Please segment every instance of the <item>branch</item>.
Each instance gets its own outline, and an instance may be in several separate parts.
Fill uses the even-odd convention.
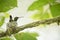
[[[27,28],[30,28],[38,26],[41,24],[50,24],[56,22],[58,22],[59,24],[60,20],[60,16],[53,18],[40,21],[38,21],[31,23],[25,25],[19,26],[21,27],[11,28],[7,29],[7,31],[5,32],[0,33],[0,37],[3,37],[8,35],[9,36],[13,34],[18,33],[18,32],[23,30]]]

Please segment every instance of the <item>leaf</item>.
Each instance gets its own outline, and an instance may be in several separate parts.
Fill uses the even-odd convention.
[[[53,3],[57,0],[38,0],[34,2],[29,6],[28,11],[31,10],[29,11],[36,10],[37,10],[42,7],[49,3]]]
[[[50,8],[51,13],[53,17],[55,17],[60,16],[60,4],[54,4],[56,5],[51,5]]]
[[[7,37],[4,37],[0,38],[0,40],[11,40],[11,39]]]
[[[17,0],[0,0],[0,12],[5,12],[15,7],[17,7]]]
[[[0,16],[0,27],[3,25],[5,18],[4,16]]]
[[[50,17],[49,13],[44,13],[41,17],[42,20],[50,18]]]
[[[7,19],[10,15],[9,14],[4,12],[5,13],[0,13],[0,28],[2,26],[5,20],[6,17]]]
[[[33,1],[32,5],[29,5],[31,6],[27,9],[30,10],[34,10],[38,9],[43,6],[47,4],[49,2],[46,0],[39,0],[34,2]]]
[[[37,36],[39,35],[36,33],[29,33],[28,32],[24,33],[16,34],[15,37],[17,40],[37,40],[36,37]]]
[[[37,20],[44,20],[50,18],[50,17],[49,13],[45,12],[47,13],[37,13],[32,15],[31,18]]]

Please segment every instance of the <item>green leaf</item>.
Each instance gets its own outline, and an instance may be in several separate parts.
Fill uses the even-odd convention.
[[[54,4],[56,5],[51,5],[50,8],[51,13],[53,17],[55,17],[60,16],[60,4]]]
[[[17,0],[0,0],[0,12],[5,12],[15,7],[17,7]]]
[[[37,40],[36,37],[37,36],[39,35],[36,33],[29,33],[28,32],[24,33],[16,34],[15,37],[17,40]]]
[[[4,37],[0,38],[0,40],[10,40],[12,39],[7,37]]]
[[[5,13],[0,13],[0,28],[4,23],[6,17],[7,19],[10,15],[9,14],[4,12]]]
[[[45,13],[41,16],[41,20],[47,19],[51,17],[50,16],[49,13]]]
[[[38,0],[34,2],[29,6],[28,11],[31,10],[31,11],[34,10],[38,10],[39,8],[44,6],[49,3],[53,3],[57,0]]]
[[[4,16],[0,16],[0,27],[3,25],[5,18]]]
[[[34,10],[38,9],[43,6],[47,4],[49,2],[46,0],[39,0],[34,2],[33,1],[32,5],[29,5],[31,6],[27,9],[30,10]]]
[[[50,17],[49,13],[45,12],[47,13],[37,13],[32,15],[31,18],[37,20],[44,20],[50,18]]]

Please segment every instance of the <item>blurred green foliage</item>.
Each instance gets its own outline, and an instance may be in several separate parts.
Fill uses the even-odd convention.
[[[48,12],[44,13],[42,13],[38,12],[40,13],[36,13],[31,16],[31,18],[38,20],[36,19],[40,20],[44,20],[49,18],[50,16]]]
[[[32,11],[30,10],[36,10],[37,9],[38,11],[39,8],[44,6],[49,3],[52,3],[56,0],[38,0],[34,2],[29,6],[28,10]]]
[[[11,40],[11,38],[7,37],[4,37],[0,38],[0,40]]]
[[[15,36],[16,40],[38,40],[35,38],[39,35],[38,34],[34,32],[35,33],[24,32],[23,33],[17,34]]]
[[[60,16],[60,3],[57,3],[50,6],[51,13],[53,17]]]
[[[17,7],[17,0],[0,0],[0,12],[6,12],[11,9],[15,7]]]
[[[42,19],[40,20],[48,19],[48,18],[60,16],[60,10],[59,6],[60,8],[60,3],[58,2],[55,1],[57,0],[38,0],[34,2],[29,6],[28,11],[31,11],[38,10],[38,12],[32,15],[31,18],[35,20],[35,19],[39,20]],[[46,6],[44,9],[44,5],[45,7],[48,3],[48,9]],[[45,12],[44,11],[45,8],[47,8]],[[50,12],[48,12],[49,9]]]
[[[0,0],[0,14],[1,16],[0,16],[0,27],[2,26],[5,20],[5,18],[9,17],[9,14],[5,12],[9,11],[10,9],[13,9],[14,7],[17,7],[17,0]],[[3,13],[3,15],[1,15],[1,13]],[[5,15],[3,16],[3,15]]]
[[[5,18],[4,16],[0,16],[0,27],[3,25]]]

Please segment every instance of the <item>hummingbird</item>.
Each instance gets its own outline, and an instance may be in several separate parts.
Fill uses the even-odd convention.
[[[17,21],[19,17],[15,17],[13,21],[11,14],[10,16],[10,18],[9,22],[16,21]]]
[[[9,34],[10,36],[10,34],[15,32],[17,29],[16,30],[17,26],[17,21],[19,17],[15,17],[13,21],[11,14],[10,17],[8,24],[7,22],[7,32],[8,30],[7,34]]]
[[[10,17],[8,24],[7,22],[7,27],[16,27],[17,25],[17,21],[19,17],[15,17],[13,21],[11,14]]]
[[[18,24],[17,23],[18,18],[23,18],[21,17],[15,17],[13,20],[13,18],[10,14],[10,18],[8,24],[7,22],[7,26],[8,28],[12,27],[10,28],[15,27],[17,27]]]
[[[6,31],[8,35],[11,35],[11,33],[15,33],[15,30],[16,32],[18,27],[17,24],[18,26],[17,22],[18,18],[23,18],[21,17],[15,17],[13,20],[13,18],[10,14],[10,18],[8,23],[7,24],[7,30]]]

